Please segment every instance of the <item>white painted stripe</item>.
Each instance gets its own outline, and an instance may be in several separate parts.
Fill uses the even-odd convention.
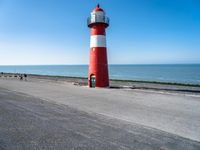
[[[91,35],[90,40],[90,48],[95,47],[106,47],[106,36],[104,35]]]

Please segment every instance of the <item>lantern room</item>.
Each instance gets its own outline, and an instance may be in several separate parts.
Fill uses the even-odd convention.
[[[107,27],[109,26],[109,18],[105,16],[105,13],[103,9],[101,9],[99,4],[98,4],[95,9],[91,12],[91,16],[89,17],[87,21],[88,27],[91,27],[97,23],[104,24],[106,28]]]

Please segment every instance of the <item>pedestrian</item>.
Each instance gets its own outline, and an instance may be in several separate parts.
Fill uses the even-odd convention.
[[[23,76],[21,74],[20,76],[20,80],[23,80]]]
[[[27,80],[27,74],[24,74],[24,78],[26,82]]]

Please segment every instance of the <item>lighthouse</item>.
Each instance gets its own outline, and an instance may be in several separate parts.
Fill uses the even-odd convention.
[[[98,4],[95,9],[91,12],[91,16],[88,18],[87,23],[87,24],[91,31],[90,42],[90,58],[89,63],[88,82],[88,86],[91,87],[109,87],[109,83],[108,64],[107,57],[106,38],[106,34],[105,30],[109,25],[109,18],[105,16],[105,12],[104,11]]]

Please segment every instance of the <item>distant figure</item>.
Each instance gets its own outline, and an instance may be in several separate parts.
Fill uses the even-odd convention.
[[[23,81],[23,76],[22,75],[19,76],[21,81],[22,79]]]
[[[24,74],[24,78],[26,82],[27,80],[27,74]]]

